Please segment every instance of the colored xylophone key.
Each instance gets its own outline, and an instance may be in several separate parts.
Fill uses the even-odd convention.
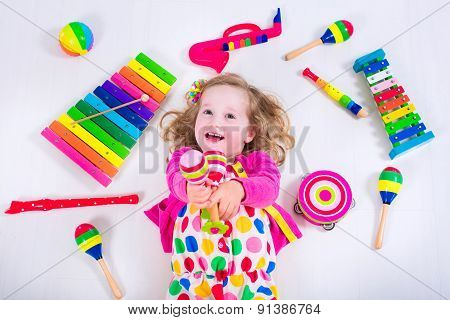
[[[177,78],[154,61],[142,52],[137,55],[136,60],[137,61],[145,67],[152,72],[158,77],[171,86],[176,82]]]
[[[91,119],[94,122],[102,128],[118,141],[129,149],[130,149],[135,145],[136,141],[128,134],[116,125],[103,115]],[[98,113],[98,111],[89,104],[82,100],[79,100],[77,104],[74,106],[87,116],[90,116]]]
[[[116,112],[121,115],[121,116],[132,124],[137,128],[142,131],[146,128],[148,124],[145,120],[141,118],[134,112],[128,107],[122,107],[124,108],[117,109]],[[108,92],[103,88],[99,86],[95,89],[93,93],[105,103],[109,108],[115,107],[121,105],[121,102],[115,98]]]
[[[123,159],[124,159],[129,155],[130,151],[118,141],[111,136],[100,127],[96,123],[91,120],[87,120],[80,123],[80,125],[95,137],[106,146],[114,152]],[[73,107],[68,110],[67,114],[74,120],[79,120],[87,116],[75,107]]]
[[[75,163],[96,180],[106,188],[112,181],[109,177],[77,151],[71,146],[67,143],[59,136],[57,134],[47,127],[41,133],[45,138],[63,153]]]
[[[169,84],[166,83],[150,71],[137,61],[135,60],[131,60],[128,64],[129,68],[134,71],[140,76],[156,88],[164,94],[167,94],[171,88]]]
[[[121,158],[110,149],[101,142],[94,136],[78,124],[72,124],[73,119],[66,114],[64,114],[59,117],[58,121],[87,144],[93,149],[117,168],[121,166],[124,160]]]
[[[56,134],[60,137],[68,144],[98,168],[112,178],[118,173],[118,169],[111,164],[102,157],[89,146],[85,142],[79,138],[58,121],[53,121],[49,128]]]
[[[134,85],[137,87],[152,98],[160,104],[165,97],[165,95],[164,94],[152,85],[139,76],[139,75],[128,67],[123,67],[119,72],[120,74]]]
[[[119,127],[130,135],[133,139],[137,140],[140,136],[142,132],[132,124],[115,111],[111,111],[103,115],[113,122]],[[84,100],[98,111],[105,111],[110,109],[102,100],[93,94],[89,93]]]
[[[108,80],[101,86],[122,104],[130,102],[135,100],[121,89],[112,83],[112,82]],[[152,111],[146,107],[139,101],[127,106],[131,109],[143,119],[148,122],[154,115]]]
[[[139,99],[145,93],[134,85],[121,75],[119,73],[115,73],[111,78],[112,82],[113,82],[119,87],[126,92],[135,99]],[[154,99],[150,97],[148,101],[141,101],[141,103],[154,113],[159,107],[159,103],[154,100]]]

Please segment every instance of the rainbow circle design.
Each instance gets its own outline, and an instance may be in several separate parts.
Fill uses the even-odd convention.
[[[334,223],[342,219],[350,208],[352,201],[352,192],[348,183],[342,176],[334,172],[325,170],[321,170],[310,174],[302,181],[299,189],[298,200],[299,205],[306,219],[310,222],[317,225],[326,225]]]
[[[85,54],[91,50],[94,42],[93,34],[91,30],[88,26],[81,22],[71,22],[63,27],[60,32],[59,37],[60,46],[65,53],[72,56],[77,56]]]
[[[343,42],[347,40],[352,36],[353,32],[353,25],[348,21],[344,20],[340,20],[333,23],[333,24],[328,27],[326,31],[321,38],[322,42],[325,43],[339,43]]]
[[[78,226],[75,231],[75,240],[80,250],[81,250],[88,254],[97,260],[102,259],[102,239],[100,234],[98,230],[94,226],[90,224],[85,223]]]

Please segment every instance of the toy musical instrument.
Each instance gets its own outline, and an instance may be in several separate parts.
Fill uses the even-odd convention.
[[[30,201],[12,201],[10,207],[4,212],[8,214],[15,214],[30,211],[49,211],[55,209],[82,207],[86,207],[119,204],[136,204],[139,202],[139,198],[137,194],[131,194],[131,195],[112,197],[83,198],[73,199],[45,199]]]
[[[209,162],[206,159],[205,155],[200,152],[196,150],[189,150],[181,156],[179,164],[181,173],[188,183],[193,184],[204,184],[210,172]],[[207,209],[210,214],[211,221],[215,222],[219,222],[219,217],[217,204],[212,207]]]
[[[208,178],[210,182],[213,189],[216,189],[221,182],[223,181],[226,171],[227,160],[223,152],[214,150],[204,152],[204,155],[208,164],[209,169],[208,172]],[[229,227],[219,220],[219,214],[218,203],[207,209],[210,215],[210,221],[206,222],[202,227],[202,230],[211,234],[222,234],[226,232]]]
[[[70,124],[75,124],[80,123],[85,121],[96,117],[121,108],[126,107],[135,103],[140,102],[146,102],[150,99],[148,95],[145,94],[144,93],[140,99],[136,99],[126,103],[118,105],[118,106],[111,108],[105,111],[100,112],[87,117],[81,118],[80,120],[74,121]]]
[[[181,157],[179,163],[180,171],[189,184],[204,184],[209,179],[212,187],[216,187],[223,177],[224,173],[222,167],[226,168],[226,159],[223,153],[214,151],[206,152],[203,155],[201,152],[192,149],[185,152]],[[219,220],[218,204],[215,204],[211,207],[206,209],[206,213],[202,213],[202,217],[207,217],[208,221],[202,226],[202,231],[206,232],[210,234],[225,233],[229,227]],[[224,165],[222,165],[224,158],[225,160]]]
[[[403,178],[400,171],[398,169],[391,167],[386,167],[381,173],[379,177],[378,185],[378,189],[383,203],[381,214],[380,222],[376,238],[375,247],[376,249],[380,249],[382,246],[383,237],[384,233],[384,228],[387,214],[389,206],[396,197],[401,188],[403,182]]]
[[[44,137],[87,173],[104,186],[108,186],[129,154],[161,103],[176,80],[174,76],[143,53],[140,53],[117,73],[111,76],[111,81],[107,80],[100,86],[80,100],[65,113],[41,132]]]
[[[294,207],[294,211],[299,214],[303,214],[303,216],[306,220],[315,225],[321,225],[325,230],[329,231],[333,229],[336,223],[342,219],[346,215],[350,208],[354,206],[354,202],[351,189],[348,183],[342,176],[335,172],[327,170],[320,170],[306,175],[301,182],[298,194],[298,201]]]
[[[203,184],[208,176],[208,163],[204,155],[199,151],[191,149],[187,151],[181,156],[179,164],[181,173],[186,180],[191,184]]]
[[[223,153],[219,151],[206,151],[204,154],[205,158],[208,163],[209,170],[208,171],[208,178],[211,182],[213,187],[217,187],[222,180],[225,175],[227,163],[227,159]],[[212,223],[219,222],[219,207],[217,203],[215,205],[207,209],[211,216]],[[203,229],[211,229],[206,223]]]
[[[320,39],[315,40],[308,44],[285,55],[285,60],[290,60],[307,51],[319,45],[324,44],[332,44],[339,43],[343,42],[347,40],[352,36],[353,32],[353,25],[349,21],[343,20],[339,20],[330,25]]]
[[[343,93],[338,89],[331,84],[320,78],[316,75],[307,67],[303,72],[303,76],[309,78],[315,82],[317,86],[327,93],[329,97],[336,101],[343,107],[347,109],[351,112],[356,116],[360,118],[365,118],[368,114],[367,110],[356,103],[348,96]]]
[[[102,253],[102,239],[100,234],[94,226],[90,224],[85,223],[78,226],[75,231],[75,240],[80,250],[86,253],[98,261],[105,275],[109,285],[116,299],[122,299],[122,294],[116,282],[112,276],[103,258]]]
[[[226,157],[222,152],[218,151],[206,151],[204,155],[209,167],[208,173],[208,177],[212,184],[212,186],[217,187],[222,180],[225,174],[226,170]],[[207,210],[210,212],[211,217],[211,221],[218,222],[219,220],[218,204],[215,205]]]
[[[209,169],[208,178],[212,181],[213,185],[218,186],[222,181],[225,175],[226,171],[227,160],[223,152],[217,151],[206,151],[204,154],[205,158],[208,163]]]
[[[363,71],[372,93],[385,126],[385,130],[393,147],[389,154],[391,159],[421,145],[432,140],[435,137],[432,131],[426,132],[426,127],[416,110],[415,105],[411,103],[409,98],[405,93],[404,89],[393,75],[388,61],[385,57],[385,53],[381,48],[356,60],[354,64],[353,68],[356,73]]]
[[[222,38],[207,41],[194,44],[189,51],[189,56],[191,61],[196,64],[209,67],[213,69],[218,73],[222,72],[229,59],[229,51],[249,46],[268,42],[268,39],[276,37],[280,35],[282,31],[280,10],[279,7],[273,21],[273,28],[261,29],[256,24],[246,23],[235,25],[225,30]],[[234,32],[248,30],[248,32],[232,35]]]

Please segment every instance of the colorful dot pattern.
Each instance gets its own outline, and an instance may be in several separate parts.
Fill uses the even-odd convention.
[[[201,231],[201,227],[208,221],[209,215],[205,210],[200,210],[188,204],[178,214],[174,229],[173,242],[173,253],[171,265],[174,274],[170,284],[167,296],[168,299],[188,300],[200,299],[231,300],[278,299],[278,292],[271,275],[276,265],[276,258],[270,231],[268,215],[261,209],[241,206],[237,215],[226,223],[229,227],[225,234],[209,234]]]

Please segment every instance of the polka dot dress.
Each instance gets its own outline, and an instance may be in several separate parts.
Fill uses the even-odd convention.
[[[202,225],[208,221],[209,214],[206,209],[199,210],[192,205],[188,204],[179,212],[174,228],[173,243],[173,252],[171,265],[174,275],[169,287],[167,298],[183,300],[196,299],[236,300],[269,299],[277,299],[277,289],[271,275],[275,268],[276,262],[276,257],[269,228],[269,220],[265,210],[241,205],[238,214],[226,223],[229,228],[225,234],[211,234],[201,231]]]

